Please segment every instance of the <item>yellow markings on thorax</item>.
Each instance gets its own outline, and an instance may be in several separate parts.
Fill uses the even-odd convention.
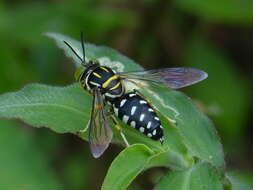
[[[97,74],[99,73],[93,72],[91,73],[98,78],[101,78],[101,75]]]
[[[110,83],[110,82],[119,78],[119,76],[115,75],[114,75],[111,77],[106,81],[102,84],[102,88],[106,88]]]
[[[110,71],[106,68],[102,66],[100,66],[101,69],[107,72],[108,72]]]
[[[115,86],[109,89],[109,90],[113,90],[118,88],[119,87],[121,83],[119,81]]]

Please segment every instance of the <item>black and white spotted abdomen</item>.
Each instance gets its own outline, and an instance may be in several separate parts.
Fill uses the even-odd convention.
[[[146,100],[145,100],[140,96],[134,92],[130,92],[130,93],[125,94],[119,98],[117,98],[113,104],[114,111],[116,115],[120,119],[125,123],[129,125],[142,133],[150,138],[154,140],[159,140],[163,143],[163,131],[160,120],[158,118],[156,113]]]

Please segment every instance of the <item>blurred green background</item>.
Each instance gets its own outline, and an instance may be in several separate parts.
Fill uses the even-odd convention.
[[[1,44],[0,53],[0,93],[17,90],[30,83],[42,83],[52,85],[67,85],[73,83],[74,64],[53,44],[52,40],[47,39],[42,34],[46,32],[58,32],[79,39],[80,30],[85,33],[85,40],[97,44],[109,46],[118,50],[136,61],[146,68],[175,67],[181,66],[194,67],[205,70],[209,74],[209,78],[199,84],[183,89],[195,102],[213,121],[224,145],[227,167],[228,171],[233,170],[243,180],[253,185],[253,141],[252,114],[253,110],[251,85],[253,78],[252,56],[253,52],[253,1],[249,0],[176,0],[172,1],[160,0],[137,0],[133,1],[121,0],[75,0],[71,1],[63,0],[0,0],[0,40]],[[120,150],[117,146],[111,146],[101,159],[96,160],[91,157],[87,143],[72,135],[58,135],[46,129],[35,129],[20,121],[14,121],[0,120],[0,189],[8,190],[61,189],[66,190],[99,189],[110,163]],[[142,189],[152,189],[152,183],[157,180],[164,170],[152,169],[141,175],[129,189],[135,190]]]

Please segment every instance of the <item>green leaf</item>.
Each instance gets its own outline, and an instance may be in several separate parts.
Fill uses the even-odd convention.
[[[154,166],[165,166],[174,169],[184,169],[193,163],[193,156],[207,161],[219,167],[223,167],[223,156],[222,149],[214,129],[210,121],[202,114],[198,111],[194,105],[190,102],[189,98],[178,92],[165,89],[161,87],[153,88],[153,85],[141,88],[132,84],[125,84],[129,89],[139,89],[157,109],[161,113],[160,116],[164,129],[166,141],[163,146],[157,141],[153,141],[142,134],[120,122],[127,137],[131,144],[141,142],[146,144],[151,148],[158,153],[149,164],[149,167]],[[13,118],[20,118],[32,125],[39,127],[44,126],[48,127],[57,132],[76,132],[86,127],[90,116],[91,102],[91,95],[81,89],[78,85],[74,85],[67,87],[52,87],[41,85],[30,85],[18,92],[11,93],[0,96],[0,117]],[[118,71],[141,70],[142,68],[129,59],[123,56],[116,51],[109,48],[87,44],[86,47],[86,54],[88,59],[94,58],[98,59],[101,63],[112,67]],[[67,55],[74,58],[76,57],[73,53],[63,42],[64,40],[71,44],[80,55],[81,49],[80,43],[63,35],[51,33],[47,35],[55,39],[58,45],[64,49]],[[115,132],[113,142],[123,142],[119,137],[119,133]],[[173,119],[177,122],[177,126],[171,126],[168,121],[169,117]],[[87,139],[87,133],[83,133],[82,138]],[[76,60],[77,65],[80,64],[80,60]],[[142,85],[149,85],[144,83]]]
[[[18,190],[22,189],[27,190],[57,190],[62,189],[61,182],[57,179],[56,172],[52,168],[49,158],[45,156],[45,155],[37,145],[35,140],[33,134],[23,130],[22,125],[9,121],[0,120],[0,161],[0,169],[1,167],[0,176],[0,189],[9,190]]]
[[[174,1],[176,5],[184,10],[196,15],[201,18],[207,19],[213,21],[228,23],[247,24],[253,24],[253,11],[252,13],[253,6],[253,2],[245,0],[246,1],[226,0],[221,0],[223,1],[215,0],[208,0],[204,1],[196,0],[178,0]]]
[[[119,72],[126,71],[144,70],[143,69],[143,68],[132,60],[121,54],[117,51],[113,49],[103,46],[98,46],[85,42],[85,53],[86,59],[90,60],[91,59],[97,59],[102,65],[106,65]],[[74,49],[81,58],[83,57],[82,52],[81,44],[80,41],[78,41],[64,35],[56,33],[46,33],[45,35],[50,38],[54,39],[58,47],[62,48],[66,54],[67,56],[72,58],[76,64],[76,66],[80,66],[80,61],[77,57],[63,41],[65,41],[69,43]]]
[[[176,122],[175,128],[176,128],[184,144],[187,148],[191,155],[211,163],[216,166],[223,168],[224,166],[224,157],[221,142],[220,144],[219,139],[212,123],[204,114],[200,112],[192,102],[183,93],[162,88],[154,85],[150,85],[148,89],[140,89],[150,101],[151,100],[153,104],[157,109],[162,114],[167,118],[175,120]]]
[[[136,15],[130,10],[124,10],[115,8],[106,8],[102,6],[97,6],[97,2],[93,1],[89,2],[83,2],[77,1],[71,2],[60,3],[54,2],[49,3],[45,2],[37,3],[39,2],[24,2],[21,4],[15,4],[13,8],[6,6],[0,10],[0,30],[2,35],[7,36],[12,36],[12,40],[21,42],[17,45],[23,44],[29,48],[35,44],[39,44],[42,40],[39,37],[42,31],[67,31],[70,33],[75,33],[81,29],[85,29],[85,34],[86,34],[95,38],[105,39],[106,34],[111,31],[123,27],[132,27],[138,24],[138,19],[136,19]],[[33,30],[29,30],[32,25]]]
[[[0,96],[0,117],[9,118],[19,118],[32,125],[36,127],[49,127],[54,131],[61,133],[71,132],[75,132],[84,128],[88,121],[90,115],[89,112],[91,104],[91,97],[81,89],[78,85],[74,85],[67,87],[51,87],[44,85],[34,84],[25,87],[21,90],[17,92],[7,93]]]
[[[225,140],[230,140],[233,146],[239,142],[233,143],[245,133],[244,130],[245,129],[248,115],[250,96],[249,97],[250,92],[246,85],[244,80],[239,75],[239,73],[235,67],[233,61],[226,56],[216,47],[212,43],[196,34],[189,43],[185,50],[184,61],[187,66],[202,69],[209,73],[209,78],[202,83],[191,87],[192,95],[203,102],[205,110],[212,116],[220,131],[222,131],[225,136]],[[215,88],[218,93],[213,93],[213,89]],[[235,107],[238,109],[233,109]]]
[[[150,85],[143,83],[144,87],[143,88],[127,83],[126,86],[140,90],[166,119],[171,118],[176,120],[177,124],[176,128],[184,143],[192,155],[200,158],[220,167],[224,166],[223,153],[222,148],[215,130],[209,119],[200,112],[197,109],[186,96],[181,93],[156,86]],[[129,59],[123,56],[116,51],[105,47],[98,47],[88,44],[86,46],[86,55],[87,59],[98,58],[103,63],[101,56],[106,56],[110,61],[105,62],[107,66],[122,65],[115,69],[118,71],[122,71],[141,70],[142,68]],[[79,42],[60,34],[50,33],[45,34],[54,39],[59,47],[63,48],[68,56],[73,57],[78,66],[80,62],[67,46],[63,42],[64,40],[71,44],[78,54],[82,57],[81,52],[81,46]],[[167,122],[165,126],[169,126]]]
[[[31,125],[37,127],[47,127],[56,132],[61,133],[74,133],[85,128],[90,117],[91,101],[92,103],[91,96],[80,88],[77,84],[66,87],[52,87],[44,85],[35,84],[24,87],[21,91],[4,94],[0,96],[0,117],[7,118],[19,118]],[[144,136],[122,123],[122,126],[126,126],[124,130],[130,143],[143,142],[161,153],[154,157],[154,162],[149,164],[156,165],[165,166],[176,169],[180,169],[188,167],[190,160],[186,155],[181,155],[179,151],[176,151],[170,148],[161,146],[160,142],[154,141]],[[118,133],[114,128],[115,139],[114,137],[113,142],[123,142]],[[81,137],[87,140],[88,133],[82,133]]]
[[[253,187],[246,183],[246,182],[240,175],[240,173],[236,172],[230,172],[226,174],[226,177],[230,183],[230,189],[235,190],[253,190]]]
[[[151,157],[154,155],[154,152],[146,146],[141,144],[136,144],[127,148],[120,153],[115,159],[112,163],[108,171],[102,186],[102,190],[123,190],[127,188],[127,187],[134,179],[140,172],[144,170]]]
[[[209,164],[202,162],[199,163],[186,170],[182,171],[172,171],[162,178],[160,182],[157,185],[154,190],[201,190],[220,190],[222,189],[222,185],[220,181],[220,178],[217,171],[212,167]]]
[[[0,51],[1,63],[1,67],[0,74],[1,78],[0,85],[0,94],[9,90],[13,90],[29,82],[34,79],[34,74],[29,67],[29,65],[27,65],[27,61],[24,62],[16,48],[16,46],[11,43],[10,43],[8,39],[1,36],[0,37],[0,41],[6,46]],[[19,71],[14,73],[16,74],[14,75],[10,74],[14,72],[15,71]],[[9,76],[12,75],[11,77]]]
[[[141,144],[135,144],[125,149],[115,158],[110,167],[103,183],[102,190],[121,190],[126,189],[129,184],[133,181],[138,174],[147,169],[152,167],[159,166],[167,166],[177,170],[183,170],[180,166],[184,165],[185,168],[190,166],[185,163],[179,165],[178,162],[179,158],[177,158],[178,155],[170,151],[160,152],[155,152],[145,145]],[[174,165],[174,167],[170,167]]]

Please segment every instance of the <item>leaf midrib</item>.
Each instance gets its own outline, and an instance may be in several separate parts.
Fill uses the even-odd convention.
[[[79,110],[68,106],[57,104],[50,104],[46,103],[48,104],[42,103],[35,103],[31,104],[20,104],[10,105],[4,106],[0,106],[0,110],[1,110],[0,112],[3,112],[2,108],[3,109],[13,108],[26,107],[30,107],[35,106],[33,107],[40,106],[46,106],[57,107],[62,108],[73,111],[73,112],[78,113],[78,114],[83,116],[83,112],[82,112]]]

